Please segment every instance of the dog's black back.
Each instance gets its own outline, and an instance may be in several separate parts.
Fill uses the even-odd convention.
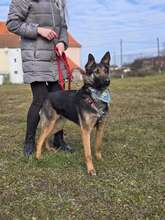
[[[77,124],[79,124],[79,121],[77,111],[77,106],[76,101],[77,103],[77,92],[76,90],[72,90],[70,91],[58,91],[54,93],[50,93],[49,95],[49,99],[54,110],[55,109],[57,113],[57,114],[61,115],[74,122]]]

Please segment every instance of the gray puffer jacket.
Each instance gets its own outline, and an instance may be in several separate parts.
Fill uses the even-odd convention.
[[[8,18],[6,23],[8,30],[21,36],[21,50],[23,65],[24,79],[24,83],[30,83],[36,81],[57,81],[58,79],[57,64],[55,60],[55,54],[53,50],[53,45],[59,42],[64,42],[65,46],[65,50],[68,46],[67,31],[67,27],[65,19],[65,14],[61,15],[59,8],[56,3],[56,0],[12,0],[9,10]],[[58,38],[50,41],[37,34],[37,27],[39,26],[49,28],[54,30],[58,34]],[[61,67],[63,69],[64,77],[66,79],[66,72],[63,64]]]

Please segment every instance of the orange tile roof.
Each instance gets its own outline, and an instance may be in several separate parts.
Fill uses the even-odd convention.
[[[0,34],[6,34],[8,32],[6,26],[4,22],[0,21]]]
[[[20,40],[19,41],[19,36],[8,31],[7,27],[6,26],[5,22],[1,21],[0,22],[0,47],[7,47],[11,47],[9,41],[12,39],[13,43],[12,42],[12,47],[18,47],[18,43]],[[68,32],[69,46],[72,47],[79,47],[79,48],[81,47],[80,43],[79,43],[75,40],[71,34],[71,33]],[[7,39],[6,41],[4,40]],[[13,39],[11,38],[13,37]],[[4,42],[4,46],[3,45]],[[8,44],[9,43],[9,46]]]
[[[80,49],[81,45],[80,43],[77,43],[79,42],[75,40],[71,34],[71,33],[68,32],[69,46],[72,47],[79,47]]]

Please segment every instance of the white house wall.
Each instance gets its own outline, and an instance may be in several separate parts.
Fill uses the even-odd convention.
[[[19,84],[23,83],[23,72],[22,67],[21,50],[19,49],[9,49],[8,56],[9,63],[10,75],[9,74],[10,82],[13,83]]]
[[[9,74],[9,70],[8,55],[8,49],[0,49],[0,74]]]
[[[72,61],[73,59],[74,63],[78,65],[79,67],[81,64],[81,49],[80,48],[76,48],[72,47],[73,48],[69,48],[66,50],[66,54]]]
[[[73,76],[73,81],[77,82],[75,81],[81,81],[83,79],[82,75],[78,69],[75,69],[72,74]]]

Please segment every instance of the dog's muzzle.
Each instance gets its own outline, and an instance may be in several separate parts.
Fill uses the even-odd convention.
[[[105,86],[109,86],[110,84],[110,79],[105,79],[103,83]]]

